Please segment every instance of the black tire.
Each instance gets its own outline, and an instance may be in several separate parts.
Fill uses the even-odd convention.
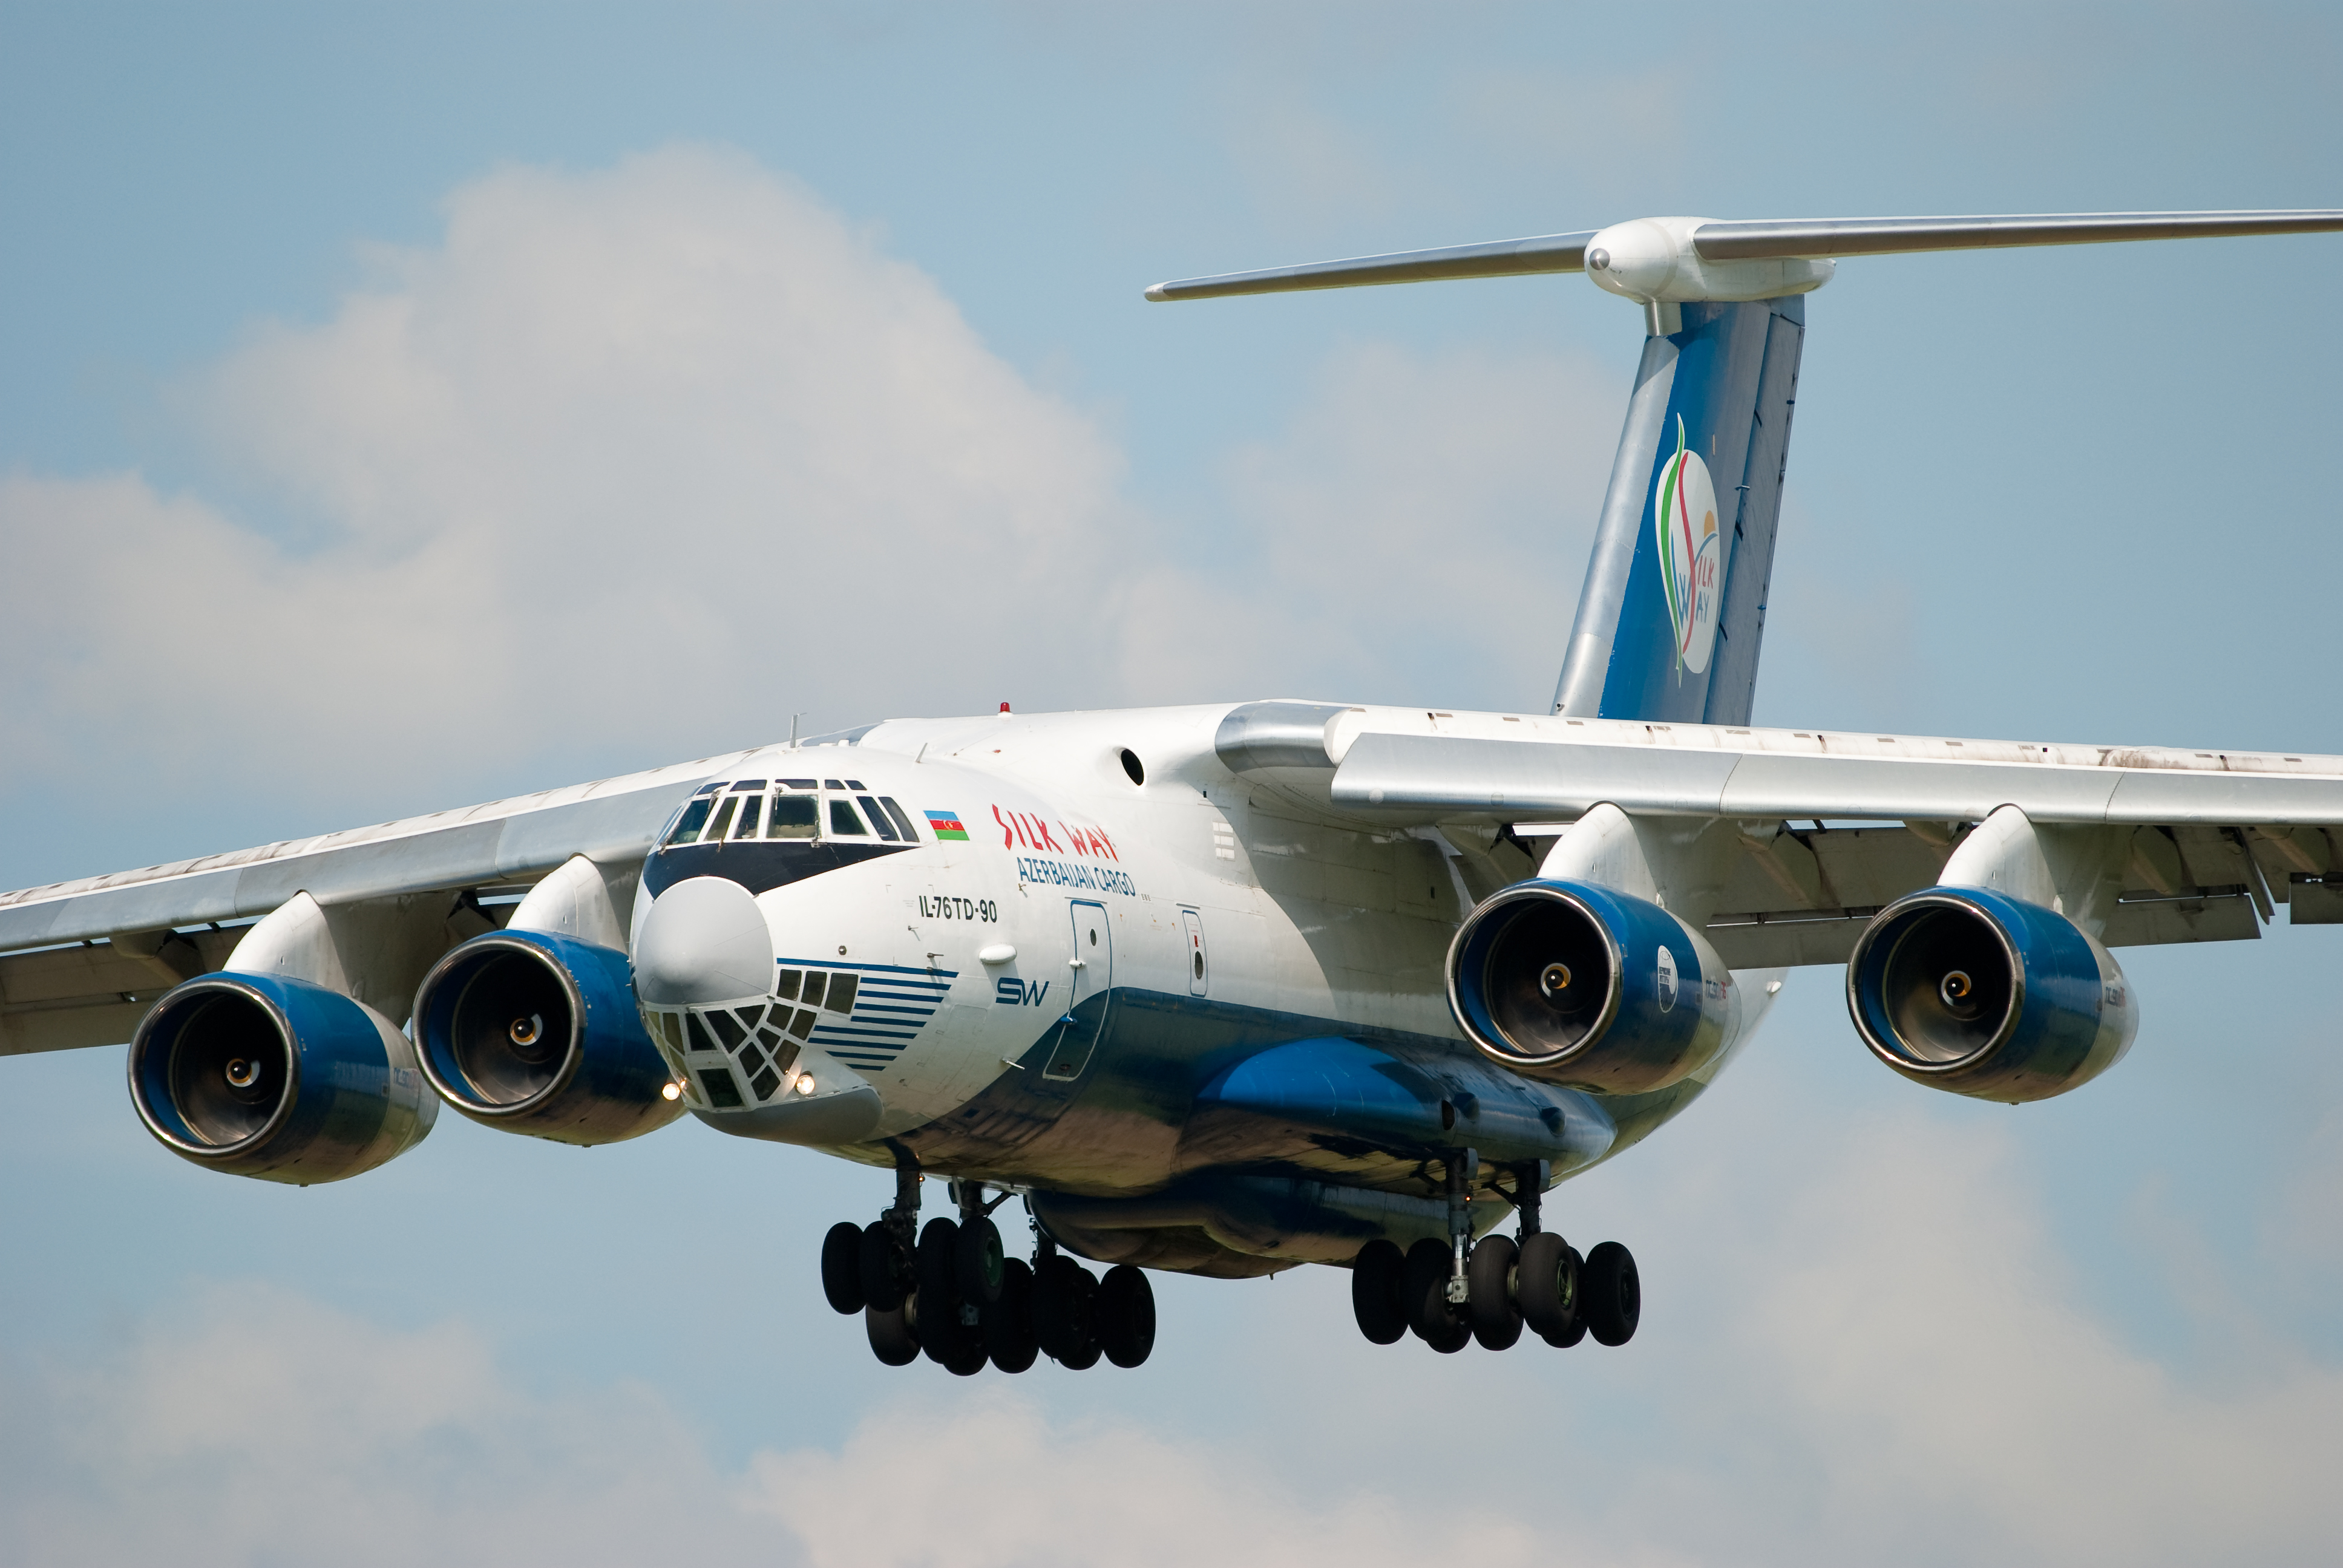
[[[880,1362],[890,1366],[902,1366],[918,1359],[921,1349],[906,1305],[900,1304],[890,1311],[870,1306],[865,1312],[866,1330],[871,1350]]]
[[[999,1300],[981,1312],[985,1342],[993,1366],[1006,1373],[1020,1373],[1031,1368],[1039,1356],[1039,1344],[1033,1324],[1033,1272],[1021,1259],[1006,1259]]]
[[[1399,1297],[1404,1259],[1396,1244],[1380,1238],[1363,1246],[1353,1261],[1352,1300],[1357,1325],[1366,1339],[1376,1344],[1392,1344],[1405,1336],[1409,1324]]]
[[[1599,1343],[1614,1347],[1627,1343],[1635,1333],[1640,1316],[1640,1282],[1637,1268],[1628,1249],[1614,1241],[1598,1244],[1586,1257],[1582,1276],[1588,1331]]]
[[[1572,1327],[1563,1334],[1544,1334],[1540,1336],[1545,1342],[1556,1348],[1570,1348],[1579,1343],[1586,1335],[1587,1328],[1584,1317],[1574,1321]]]
[[[983,1370],[989,1363],[989,1350],[980,1326],[964,1326],[954,1352],[943,1363],[948,1371],[955,1376],[971,1376]]]
[[[861,1231],[859,1255],[859,1280],[866,1308],[881,1312],[893,1312],[904,1306],[906,1293],[898,1265],[892,1236],[883,1221],[874,1221]]]
[[[1551,1342],[1575,1342],[1575,1336],[1564,1340],[1581,1322],[1582,1276],[1578,1257],[1558,1232],[1540,1231],[1526,1239],[1521,1245],[1515,1269],[1515,1299],[1528,1328]]]
[[[1462,1310],[1447,1301],[1445,1288],[1453,1274],[1453,1254],[1448,1245],[1428,1238],[1416,1241],[1405,1254],[1402,1282],[1402,1302],[1408,1314],[1410,1327],[1422,1340],[1446,1353],[1460,1348],[1470,1336],[1470,1325]]]
[[[1099,1345],[1108,1360],[1118,1368],[1133,1369],[1146,1362],[1156,1338],[1157,1320],[1151,1283],[1142,1270],[1127,1264],[1110,1269],[1098,1289],[1095,1312]]]
[[[980,1308],[989,1306],[999,1300],[1006,1259],[999,1231],[990,1219],[980,1216],[968,1220],[958,1228],[955,1263],[957,1290],[961,1300],[976,1303]]]
[[[962,1322],[962,1305],[955,1301],[931,1302],[923,1289],[914,1295],[909,1307],[923,1354],[940,1365],[954,1369],[967,1362],[972,1349],[979,1360],[982,1360],[983,1340],[980,1326]]]
[[[1485,1350],[1501,1351],[1512,1347],[1521,1337],[1524,1320],[1513,1294],[1517,1249],[1511,1238],[1492,1233],[1476,1243],[1467,1260],[1468,1309],[1473,1336]]]
[[[820,1277],[825,1298],[835,1312],[845,1316],[863,1310],[867,1304],[860,1280],[861,1228],[843,1221],[830,1229],[823,1241],[820,1256]]]
[[[1035,1324],[1041,1351],[1071,1370],[1082,1370],[1095,1364],[1101,1352],[1096,1338],[1094,1305],[1098,1281],[1071,1259],[1061,1254],[1050,1259],[1035,1283]]]
[[[955,1307],[959,1304],[957,1251],[958,1226],[950,1220],[940,1218],[930,1221],[920,1232],[914,1258],[916,1287],[923,1308],[948,1303]]]

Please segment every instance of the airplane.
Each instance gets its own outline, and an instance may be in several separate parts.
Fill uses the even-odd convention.
[[[2343,758],[1753,728],[1750,719],[1809,294],[1845,258],[1944,249],[2343,231],[2343,210],[1739,222],[1646,217],[1589,231],[1164,283],[1151,300],[1571,271],[1643,307],[1646,337],[1554,703],[1543,713],[1480,713],[1282,699],[1116,711],[900,719],[402,821],[0,895],[0,1054],[123,1043],[133,1109],[163,1148],[209,1171],[299,1185],[353,1178],[417,1147],[444,1105],[488,1128],[581,1146],[637,1138],[680,1120],[890,1171],[894,1201],[874,1219],[834,1224],[818,1260],[824,1295],[888,1365],[928,1358],[956,1374],[1143,1363],[1157,1334],[1150,1270],[1245,1279],[1312,1263],[1349,1269],[1355,1326],[1377,1344],[1627,1343],[1643,1300],[1633,1253],[1612,1240],[1580,1250],[1545,1222],[1545,1194],[1673,1121],[1745,1050],[1792,968],[1841,965],[1855,1033],[1885,1067],[1930,1089],[2016,1104],[2067,1092],[2116,1065],[2137,1032],[2137,1006],[2113,949],[2258,938],[2264,924],[2343,925]],[[1031,1259],[1011,1255],[992,1214],[1012,1196],[1028,1211]],[[948,1213],[919,1222],[927,1176],[942,1177]]]

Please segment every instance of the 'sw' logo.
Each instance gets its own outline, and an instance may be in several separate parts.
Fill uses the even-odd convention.
[[[1031,982],[1005,976],[996,981],[996,1005],[1041,1006],[1049,988],[1049,981]]]
[[[1688,447],[1682,416],[1677,418],[1678,447],[1663,465],[1654,491],[1653,516],[1662,580],[1674,637],[1674,658],[1680,680],[1684,671],[1704,672],[1711,658],[1721,604],[1724,540],[1717,525],[1715,495],[1709,473],[1700,456]]]

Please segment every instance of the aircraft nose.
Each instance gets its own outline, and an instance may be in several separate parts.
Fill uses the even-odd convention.
[[[643,920],[633,957],[637,992],[644,1004],[673,1006],[716,1003],[767,994],[772,987],[776,959],[766,922],[751,894],[735,881],[699,876],[680,881],[659,895]]]

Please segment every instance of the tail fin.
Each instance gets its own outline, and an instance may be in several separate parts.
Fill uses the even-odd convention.
[[[2031,215],[1721,222],[1694,217],[1647,217],[1586,231],[1165,282],[1147,289],[1147,298],[1166,301],[1442,279],[1583,272],[1602,290],[1643,304],[1649,331],[1554,702],[1559,714],[1742,726],[1750,716],[1804,329],[1803,294],[1827,283],[1838,258],[2027,246],[2343,232],[2343,209],[2279,211]]]
[[[1684,305],[1654,325],[1677,329],[1647,337],[1553,709],[1560,714],[1743,726],[1751,711],[1804,333],[1804,297]]]

